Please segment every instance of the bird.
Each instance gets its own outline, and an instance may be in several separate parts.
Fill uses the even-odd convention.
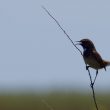
[[[106,72],[106,67],[109,66],[110,66],[110,61],[109,61],[102,59],[101,55],[100,55],[96,49],[96,48],[93,42],[89,39],[82,39],[79,41],[77,41],[79,46],[80,45],[81,45],[83,49],[83,55],[82,53],[84,60],[84,61],[86,65],[86,67],[87,71],[89,67],[90,67],[96,70],[96,75],[93,83],[94,85],[98,72],[99,69],[103,69],[104,68]]]

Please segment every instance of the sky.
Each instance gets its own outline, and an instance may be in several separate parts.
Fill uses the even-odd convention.
[[[47,14],[41,7],[42,5],[46,7],[49,11],[59,22],[74,42],[82,39],[87,38],[91,39],[94,43],[98,52],[100,52],[103,59],[110,60],[110,54],[109,50],[110,40],[110,12],[109,14],[110,6],[110,0],[91,0],[93,1],[87,0],[53,0],[55,1],[49,0],[0,0],[0,90],[18,90],[22,89],[37,90],[49,90],[59,88],[59,89],[64,88],[65,90],[74,89],[72,90],[80,89],[84,90],[89,88],[90,82],[88,74],[85,68],[85,65],[83,59],[80,54],[76,49],[66,37],[64,33],[59,28],[53,20]],[[106,72],[104,69],[100,70],[96,83],[95,87],[102,91],[104,90],[108,91],[110,86],[109,87],[110,81],[110,67],[108,67]],[[94,78],[95,75],[95,70],[91,69],[91,73]],[[82,50],[80,46],[78,47]]]

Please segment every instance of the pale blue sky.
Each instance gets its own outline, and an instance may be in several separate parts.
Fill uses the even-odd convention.
[[[53,0],[0,0],[0,86],[1,90],[10,89],[15,89],[19,90],[21,88],[36,89],[36,90],[40,89],[63,88],[71,89],[82,88],[82,90],[89,87],[89,79],[87,71],[85,70],[85,66],[82,58],[78,51],[74,48],[70,42],[63,33],[58,27],[55,23],[45,12],[41,7],[42,5],[46,7],[51,13],[60,23],[66,31],[74,42],[83,38],[88,38],[92,40],[95,44],[97,49],[101,54],[104,59],[110,60],[110,54],[109,50],[110,44],[110,1],[108,0]],[[100,70],[98,78],[96,82],[96,87],[102,90],[108,90],[110,86],[110,68],[108,67],[106,73],[104,70]],[[94,74],[95,71],[90,71]],[[79,47],[81,50],[83,48]]]

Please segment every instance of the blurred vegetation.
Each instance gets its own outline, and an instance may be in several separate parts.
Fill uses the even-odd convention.
[[[90,94],[70,93],[48,93],[44,94],[12,94],[8,95],[4,94],[0,95],[0,110],[95,110],[94,101],[93,103],[92,95]],[[97,96],[97,102],[100,110],[110,110],[110,94],[101,94]]]

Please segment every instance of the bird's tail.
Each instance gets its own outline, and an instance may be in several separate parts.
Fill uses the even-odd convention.
[[[105,61],[104,59],[104,65],[106,66],[110,66],[110,61]]]

